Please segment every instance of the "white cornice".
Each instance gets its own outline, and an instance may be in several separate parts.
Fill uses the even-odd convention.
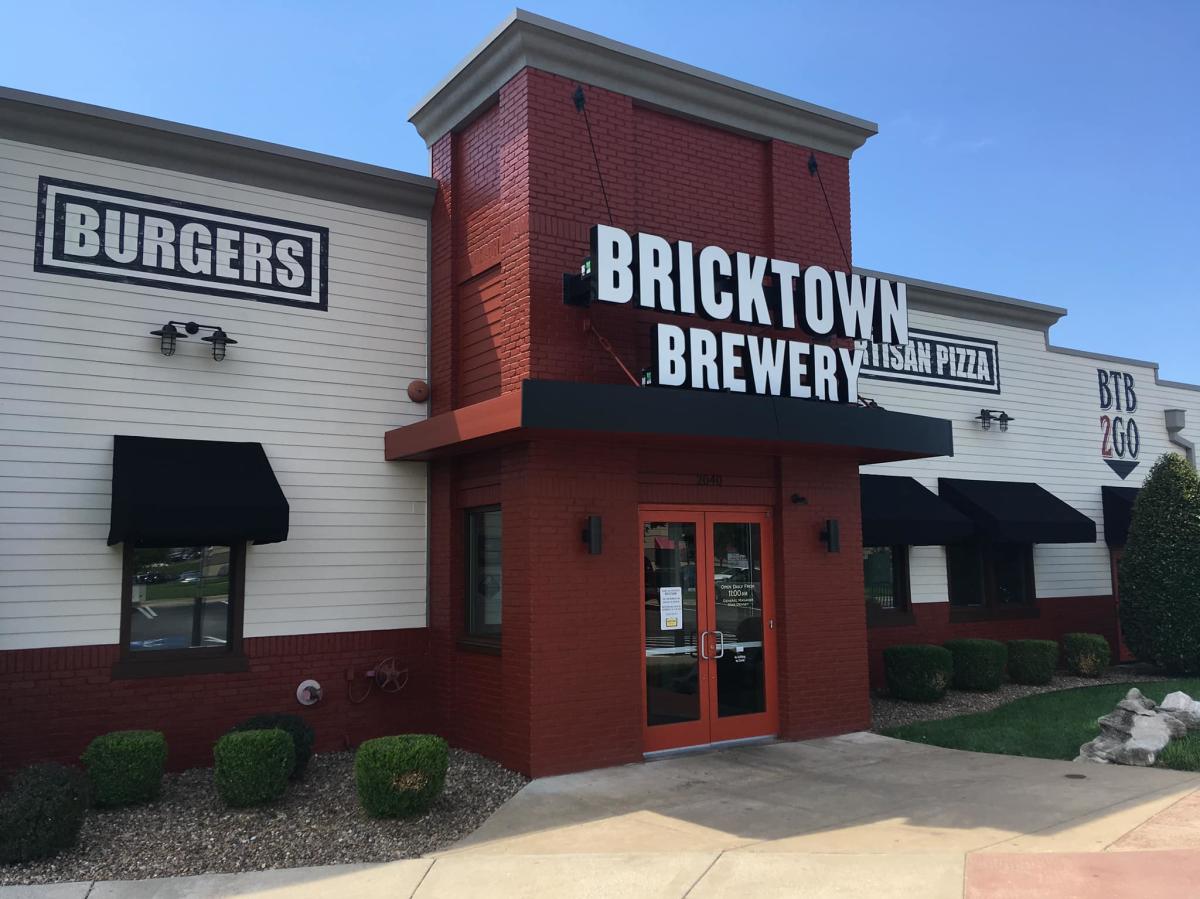
[[[2,138],[179,171],[428,219],[438,184],[433,178],[215,131],[45,95],[0,87],[0,134]]]
[[[535,68],[633,97],[638,100],[672,112],[758,137],[774,138],[847,157],[878,130],[874,123],[757,87],[518,9],[442,80],[410,114],[410,119],[428,145],[467,121],[496,95],[500,87],[525,67]]]

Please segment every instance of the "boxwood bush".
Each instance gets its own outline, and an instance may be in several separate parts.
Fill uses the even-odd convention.
[[[228,806],[239,807],[263,805],[277,800],[284,795],[295,760],[295,750],[291,736],[281,728],[229,732],[220,738],[214,748],[214,778],[219,796]]]
[[[1051,682],[1058,661],[1059,647],[1056,641],[1027,639],[1008,641],[1007,646],[1007,665],[1009,677],[1014,683],[1029,685],[1045,685]]]
[[[236,724],[232,731],[259,730],[277,728],[285,731],[292,738],[295,755],[294,767],[290,775],[291,780],[298,780],[302,778],[310,760],[315,739],[315,731],[303,718],[293,714],[281,713],[263,713]]]
[[[994,691],[1002,684],[1006,667],[1007,653],[1005,645],[997,641],[984,639],[955,639],[943,644],[953,657],[953,685],[958,689],[973,691]]]
[[[1063,657],[1064,663],[1070,671],[1080,676],[1091,677],[1098,676],[1104,672],[1111,660],[1111,651],[1107,640],[1101,635],[1089,633],[1070,633],[1064,635],[1062,641]]]
[[[22,769],[13,776],[9,790],[0,797],[0,864],[20,863],[49,857],[75,844],[89,803],[88,780],[80,769],[54,764],[39,764]]]
[[[358,794],[363,808],[373,817],[404,817],[419,814],[427,809],[442,791],[448,764],[448,748],[445,740],[433,735],[412,734],[375,738],[359,745],[355,760],[355,771]]]
[[[921,702],[932,702],[941,698],[950,684],[953,673],[953,659],[951,653],[943,647],[924,644],[909,644],[887,647],[884,651],[885,675],[890,695],[897,699]]]
[[[1155,461],[1134,504],[1127,542],[1119,567],[1119,616],[1124,641],[1137,658],[1176,673],[1200,673],[1200,488],[1200,476],[1181,455],[1167,453]]]
[[[92,800],[97,807],[116,807],[150,801],[159,795],[167,756],[167,743],[162,732],[146,730],[112,732],[95,738],[86,749],[81,759],[90,781]]]

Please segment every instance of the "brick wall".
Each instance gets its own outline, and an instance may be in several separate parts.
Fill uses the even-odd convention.
[[[436,725],[431,714],[428,633],[423,628],[246,639],[242,644],[250,665],[247,672],[114,680],[110,673],[119,653],[117,645],[104,645],[22,650],[0,653],[0,770],[40,761],[75,762],[92,737],[117,729],[155,729],[165,731],[171,770],[212,764],[212,743],[238,721],[260,712],[287,712],[300,715],[316,729],[316,751],[334,751],[353,747],[366,738],[394,733],[430,731]],[[408,685],[398,694],[386,694],[376,689],[360,704],[350,701],[349,688],[357,700],[366,692],[365,672],[389,656],[410,672]],[[295,688],[306,677],[320,681],[325,696],[317,706],[304,708],[295,699]]]
[[[453,742],[488,753],[527,773],[543,775],[640,759],[642,726],[642,575],[638,504],[752,505],[769,508],[774,516],[782,733],[793,738],[852,730],[869,722],[864,610],[862,603],[857,460],[834,453],[780,457],[760,447],[736,452],[704,446],[541,439],[431,465],[431,638],[440,726]],[[589,227],[610,219],[620,227],[843,269],[849,267],[849,160],[816,152],[830,205],[808,169],[810,149],[739,135],[642,106],[626,96],[590,86],[585,92],[596,156],[572,99],[575,82],[528,68],[504,85],[494,105],[433,147],[433,174],[442,183],[434,215],[432,378],[434,414],[515,389],[527,378],[616,382],[625,376],[584,325],[592,323],[633,371],[649,364],[649,331],[656,316],[629,308],[570,309],[561,303],[561,279],[587,255]],[[500,501],[503,509],[503,636],[500,656],[463,645],[463,508]],[[604,552],[588,556],[579,533],[588,514],[604,521]],[[830,555],[816,535],[826,517],[841,519],[843,552]],[[721,487],[698,487],[698,473],[722,475]],[[807,506],[791,504],[793,492],[809,497]]]
[[[888,646],[911,643],[941,644],[947,640],[959,638],[983,638],[1004,641],[1018,639],[1039,639],[1060,640],[1064,633],[1077,632],[1100,633],[1116,651],[1117,646],[1117,604],[1113,596],[1087,596],[1089,597],[1041,598],[1037,601],[1038,617],[953,623],[950,619],[950,603],[917,603],[912,605],[915,621],[912,625],[874,626],[868,629],[871,684],[879,688],[884,685],[883,650]]]

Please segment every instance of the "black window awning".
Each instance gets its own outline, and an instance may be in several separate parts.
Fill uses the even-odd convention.
[[[976,529],[969,518],[911,477],[872,475],[860,475],[863,543],[867,546],[904,545],[943,545],[969,538]]]
[[[287,540],[290,509],[261,444],[138,437],[117,435],[114,441],[111,519],[108,545],[124,542],[147,546],[194,546],[240,542],[271,543]]]
[[[939,495],[973,520],[979,536],[998,542],[1033,543],[1079,543],[1096,541],[1095,522],[1036,483],[953,479],[941,478],[939,482]]]
[[[1140,488],[1102,485],[1103,517],[1106,543],[1111,547],[1123,547],[1126,543],[1132,515],[1133,505],[1140,491]]]

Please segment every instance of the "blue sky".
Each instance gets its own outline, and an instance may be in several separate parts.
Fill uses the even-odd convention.
[[[881,132],[855,155],[852,167],[854,260],[861,265],[1067,307],[1072,313],[1052,331],[1057,344],[1160,362],[1162,378],[1200,383],[1200,280],[1200,116],[1200,4],[1178,0],[1155,2],[845,2],[731,3],[612,0],[586,4],[529,1],[525,8],[715,71],[878,122]],[[512,9],[503,2],[329,2],[83,3],[62,1],[7,5],[0,40],[0,84],[124,109],[422,173],[428,168],[425,147],[405,118],[413,105]]]

